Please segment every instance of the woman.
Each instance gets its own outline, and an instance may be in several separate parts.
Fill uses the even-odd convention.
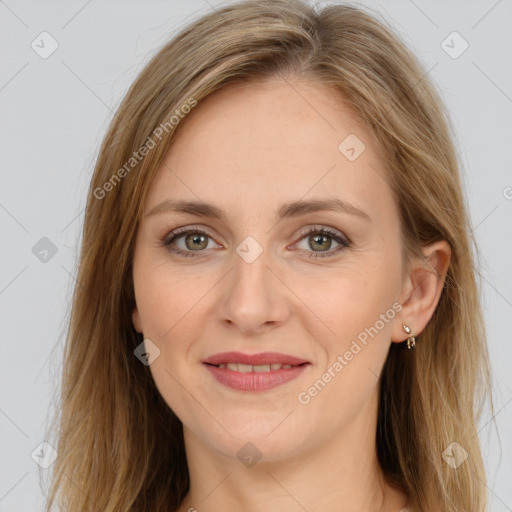
[[[484,470],[477,433],[478,405],[490,395],[488,357],[473,264],[473,246],[449,124],[439,98],[417,61],[385,24],[354,6],[332,5],[318,11],[302,1],[248,1],[221,8],[194,22],[160,50],[138,77],[121,104],[102,145],[89,191],[78,279],[66,349],[57,459],[48,507],[57,502],[69,511],[343,510],[353,512],[484,511],[486,502]]]

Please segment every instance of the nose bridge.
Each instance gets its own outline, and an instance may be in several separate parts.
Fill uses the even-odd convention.
[[[254,237],[248,236],[236,247],[233,257],[233,269],[227,285],[220,313],[224,320],[228,320],[235,324],[243,331],[256,330],[261,326],[269,322],[283,320],[286,309],[283,296],[278,289],[280,283],[269,268],[272,264],[270,251],[263,247]]]

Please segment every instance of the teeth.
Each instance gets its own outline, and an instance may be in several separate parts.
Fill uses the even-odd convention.
[[[255,372],[269,372],[270,370],[270,365],[256,365],[253,367]]]
[[[253,371],[253,367],[251,365],[241,364],[240,363],[236,366],[238,366],[238,372],[244,373],[248,373]],[[230,367],[230,365],[227,366]],[[233,369],[232,367],[231,369]]]
[[[235,371],[242,373],[259,372],[266,372],[278,370],[283,369],[288,369],[292,367],[292,365],[286,364],[275,363],[263,365],[250,365],[239,363],[222,363],[217,366],[222,369],[226,368]]]

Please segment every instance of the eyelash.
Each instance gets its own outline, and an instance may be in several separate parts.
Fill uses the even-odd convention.
[[[306,232],[301,233],[302,237],[300,241],[313,234],[328,236],[341,245],[333,250],[325,251],[305,251],[310,253],[309,258],[327,258],[332,257],[342,251],[351,246],[351,242],[347,239],[340,236],[337,232],[323,226],[320,228],[312,227],[308,228]],[[163,246],[168,247],[177,240],[183,237],[183,235],[195,234],[199,234],[211,239],[210,235],[204,231],[198,228],[188,228],[186,227],[177,229],[169,233],[162,241]],[[174,248],[169,250],[180,256],[187,257],[195,257],[200,255],[193,252],[205,252],[203,251],[186,251]]]

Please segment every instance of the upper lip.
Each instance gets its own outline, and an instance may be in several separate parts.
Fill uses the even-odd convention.
[[[309,362],[307,361],[291,355],[272,352],[266,352],[255,354],[247,354],[231,351],[233,352],[225,352],[216,354],[202,361],[204,363],[215,365],[226,363],[239,363],[256,366],[257,365],[277,364],[290,365],[298,365]]]

